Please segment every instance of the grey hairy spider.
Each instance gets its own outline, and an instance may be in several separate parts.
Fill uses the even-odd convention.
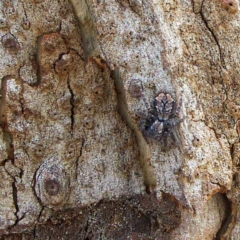
[[[181,105],[181,99],[180,104],[176,108],[176,104],[173,98],[170,94],[161,92],[155,98],[153,102],[153,107],[149,111],[148,115],[145,119],[140,122],[140,128],[146,138],[152,138],[160,141],[161,145],[162,151],[168,151],[171,147],[175,147],[180,145],[180,139],[178,130],[179,124],[183,121],[178,117]]]

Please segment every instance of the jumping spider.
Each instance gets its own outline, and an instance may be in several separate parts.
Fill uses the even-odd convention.
[[[153,102],[153,107],[149,109],[148,116],[144,120],[140,122],[140,128],[146,138],[152,138],[157,140],[161,143],[161,147],[162,151],[167,151],[172,147],[176,147],[180,145],[180,139],[178,130],[179,124],[183,121],[178,117],[181,105],[181,100],[177,107],[175,102],[173,98],[170,94],[161,92],[155,98]]]

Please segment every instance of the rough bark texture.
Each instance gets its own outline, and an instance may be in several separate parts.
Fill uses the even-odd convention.
[[[162,1],[150,0],[57,0],[2,0],[0,4],[0,68],[1,90],[0,115],[0,229],[1,239],[168,239],[185,240],[240,239],[239,171],[240,161],[240,101],[239,94],[240,25],[239,2],[234,0],[166,0]],[[177,118],[160,118],[151,132],[143,123],[150,122],[156,96],[163,92],[174,99]],[[167,130],[163,138],[154,138],[154,130],[159,131],[163,125]],[[166,143],[170,139],[176,144]]]

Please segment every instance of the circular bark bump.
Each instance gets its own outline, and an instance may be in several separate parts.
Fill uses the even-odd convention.
[[[16,37],[10,33],[5,34],[4,36],[2,36],[1,40],[3,48],[13,51],[17,51],[19,49],[19,45],[18,41]]]
[[[48,194],[48,195],[52,196],[56,196],[60,191],[60,185],[58,181],[54,179],[46,179],[44,182],[44,187],[46,191]]]
[[[67,201],[69,194],[69,179],[66,172],[64,168],[59,161],[54,158],[51,158],[42,164],[38,170],[36,174],[36,178],[35,191],[39,199],[40,199],[44,206],[57,206],[62,205]]]
[[[236,1],[237,0],[222,0],[222,7],[230,13],[233,13],[231,14],[238,12],[238,5]]]

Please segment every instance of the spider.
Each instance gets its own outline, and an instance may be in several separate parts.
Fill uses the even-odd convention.
[[[178,130],[179,124],[183,121],[178,117],[181,105],[181,99],[177,108],[175,102],[173,98],[170,94],[161,92],[155,98],[153,102],[153,107],[149,111],[147,118],[140,122],[140,129],[142,130],[143,134],[147,138],[152,138],[157,140],[161,142],[162,151],[168,151],[171,147],[175,147],[179,146],[180,140]]]

